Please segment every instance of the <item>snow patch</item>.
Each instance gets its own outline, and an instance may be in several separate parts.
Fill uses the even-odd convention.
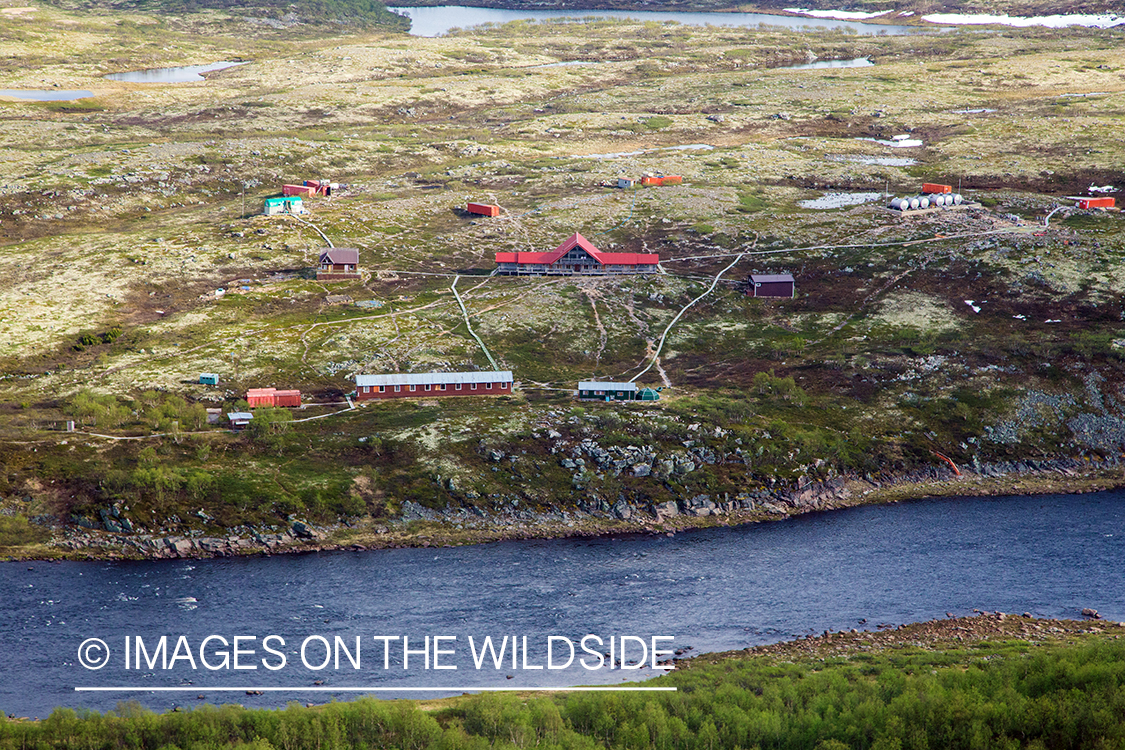
[[[922,20],[932,23],[947,25],[977,25],[992,24],[1022,27],[1041,26],[1051,28],[1061,28],[1071,26],[1079,26],[1102,29],[1125,25],[1125,17],[1114,13],[1092,14],[1073,14],[1026,17],[1002,15],[977,14],[935,13],[922,16]]]
[[[826,18],[840,20],[859,20],[868,19],[884,15],[893,11],[889,10],[878,12],[864,12],[832,10],[818,10],[795,8],[784,8],[786,12],[804,15],[817,18]]]

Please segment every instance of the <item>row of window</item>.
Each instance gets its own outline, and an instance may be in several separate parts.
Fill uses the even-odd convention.
[[[446,385],[442,384],[433,385],[429,384],[424,384],[424,391],[438,390],[436,391],[443,391],[447,390]],[[379,393],[385,393],[388,386],[382,385],[377,386]],[[402,392],[402,386],[400,385],[393,385],[393,392]],[[458,391],[462,390],[462,383],[454,384],[453,390]],[[371,393],[372,386],[363,386],[363,393]],[[415,392],[417,389],[417,385],[408,385],[409,392]],[[491,390],[494,384],[492,382],[483,384],[487,390]],[[478,383],[472,383],[469,390],[477,390]],[[502,390],[506,385],[502,383],[498,385]]]

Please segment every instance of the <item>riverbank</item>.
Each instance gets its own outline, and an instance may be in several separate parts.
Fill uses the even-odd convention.
[[[981,465],[977,471],[937,467],[898,477],[839,478],[783,490],[695,497],[646,506],[620,502],[604,510],[575,508],[568,510],[543,511],[521,509],[499,512],[471,512],[463,508],[434,511],[407,500],[401,517],[388,522],[362,518],[320,527],[299,519],[264,533],[179,536],[158,536],[64,526],[52,529],[51,538],[38,544],[8,548],[0,560],[141,560],[188,559],[424,547],[449,547],[518,540],[593,537],[620,534],[667,534],[700,528],[732,526],[777,521],[802,514],[931,498],[1093,493],[1125,487],[1125,470],[1119,461],[1084,462],[1074,458]]]
[[[735,651],[676,657],[673,671],[633,687],[675,688],[681,695],[676,699],[702,705],[706,717],[731,704],[734,692],[750,690],[763,700],[759,710],[775,713],[777,736],[793,737],[792,724],[810,705],[803,700],[770,701],[778,689],[819,691],[817,706],[834,705],[833,722],[845,722],[856,695],[879,685],[881,690],[862,706],[869,731],[893,705],[902,710],[905,696],[921,688],[926,698],[925,720],[919,718],[916,729],[924,732],[932,722],[944,733],[967,721],[975,703],[984,700],[996,732],[998,713],[1028,695],[1065,698],[1097,701],[1121,679],[1120,670],[1111,666],[1119,658],[1125,623],[1096,619],[1048,619],[1022,614],[978,611],[973,615],[899,625],[871,624],[862,629],[829,632]],[[360,699],[326,703],[290,704],[286,709],[256,709],[229,702],[219,711],[205,703],[195,711],[179,708],[153,714],[137,703],[103,714],[91,710],[76,718],[70,709],[56,709],[54,720],[0,713],[0,748],[25,747],[29,739],[43,743],[61,742],[51,734],[64,725],[70,742],[83,735],[90,746],[117,747],[129,724],[142,720],[148,740],[159,732],[165,744],[184,739],[191,724],[230,722],[230,727],[207,735],[228,737],[230,745],[201,745],[197,747],[247,746],[238,743],[249,727],[260,744],[288,736],[298,749],[306,738],[321,734],[316,725],[325,721],[348,734],[355,745],[392,745],[405,724],[423,738],[414,747],[462,747],[455,741],[483,731],[482,717],[493,716],[492,731],[520,726],[530,707],[541,714],[548,703],[556,703],[554,732],[582,733],[585,726],[575,704],[587,703],[587,709],[602,710],[606,696],[577,694],[562,687],[557,690],[462,695],[421,701]],[[669,693],[651,692],[617,696],[614,700],[661,704]],[[1086,674],[1058,668],[1043,676],[1045,662],[1078,662],[1092,668]],[[453,721],[459,727],[443,744],[434,743],[442,728]],[[278,732],[278,721],[297,719],[303,731]],[[964,679],[973,680],[990,671],[993,677],[975,689],[965,690]],[[1050,734],[1043,725],[1027,725],[1027,735]],[[356,714],[379,715],[380,720],[353,722]],[[988,702],[991,692],[1004,689],[1003,701]],[[943,724],[939,715],[952,709],[957,715]],[[820,732],[830,731],[824,716],[818,716]],[[661,714],[652,706],[635,716]],[[736,747],[729,737],[714,747]],[[748,695],[735,712],[757,699]],[[1024,690],[1024,681],[1037,681],[1033,690]],[[418,720],[425,722],[426,731],[418,732]],[[962,700],[952,699],[951,693],[963,693]]]

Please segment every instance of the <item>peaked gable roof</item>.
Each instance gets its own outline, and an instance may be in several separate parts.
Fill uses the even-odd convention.
[[[601,265],[622,265],[655,264],[659,262],[659,254],[625,253],[612,253],[601,251],[579,233],[575,233],[552,251],[548,252],[512,252],[496,254],[496,263],[538,264],[551,265],[563,257],[571,250],[577,247],[583,250]]]
[[[331,248],[321,253],[319,261],[322,264],[328,263],[335,264],[358,264],[358,249],[336,248]]]

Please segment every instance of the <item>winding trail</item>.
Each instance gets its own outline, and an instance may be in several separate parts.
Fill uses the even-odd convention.
[[[301,224],[309,227],[316,231],[328,245],[331,249],[335,247],[333,243],[323,231],[313,223],[303,220],[292,214],[286,214],[291,218]]]
[[[650,363],[639,373],[631,378],[629,382],[634,382],[659,361],[659,356],[669,333],[686,311],[712,292],[719,282],[724,273],[733,268],[747,253],[739,253],[733,261],[717,273],[708,289],[685,305],[669,323],[660,337],[659,343],[652,355]],[[666,386],[672,386],[662,368],[658,368]]]
[[[477,342],[492,366],[494,371],[499,369],[499,368],[485,344],[472,328],[470,318],[467,310],[461,297],[456,288],[457,282],[461,276],[457,276],[454,280],[450,288],[454,295],[460,307],[463,314],[465,323],[469,333]],[[479,286],[472,289],[479,288],[480,284]]]

